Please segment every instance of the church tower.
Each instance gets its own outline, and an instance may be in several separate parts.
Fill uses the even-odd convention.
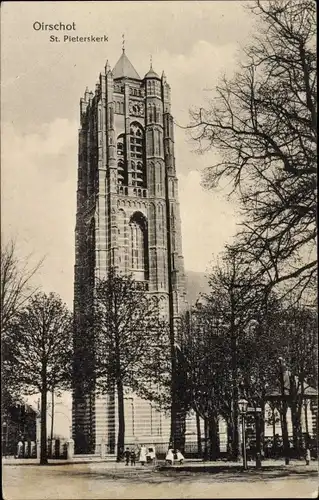
[[[115,447],[116,407],[113,394],[103,398],[97,398],[94,392],[94,350],[89,328],[95,279],[105,277],[112,266],[125,273],[130,273],[143,289],[157,297],[172,325],[186,305],[185,280],[181,241],[181,227],[178,198],[178,184],[175,165],[173,119],[171,112],[170,87],[164,74],[160,78],[151,66],[144,78],[140,77],[127,57],[124,51],[112,71],[107,61],[93,92],[86,90],[80,102],[80,119],[78,163],[77,210],[76,216],[75,243],[76,248],[74,302],[75,325],[74,344],[75,351],[73,409],[73,436],[75,440],[76,452],[95,453],[102,442],[106,442],[110,453]],[[161,417],[152,410],[148,402],[134,398],[134,421],[129,404],[125,415],[127,434],[132,437],[155,438],[161,428],[164,434],[162,421],[151,428],[141,428],[142,420],[149,421],[148,411],[153,411],[151,421],[159,421]]]

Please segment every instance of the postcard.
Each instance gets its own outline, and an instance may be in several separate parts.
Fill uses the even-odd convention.
[[[81,1],[3,2],[1,21],[1,185],[2,449],[3,495],[8,500],[187,498],[297,498],[316,495],[318,419],[316,295],[316,131],[315,4],[309,0],[231,1]]]

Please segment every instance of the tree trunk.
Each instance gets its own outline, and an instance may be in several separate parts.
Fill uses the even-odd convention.
[[[239,423],[238,400],[238,390],[236,387],[234,393],[235,395],[234,400],[232,406],[232,412],[231,421],[232,419],[231,428],[232,435],[231,440],[231,456],[230,458],[235,461],[239,460],[240,451],[239,453]]]
[[[116,405],[115,398],[115,388],[113,382],[109,393],[108,415],[107,417],[109,431],[108,434],[108,453],[113,454],[115,454],[116,432],[115,431],[115,423],[113,419],[113,413],[115,409]]]
[[[238,426],[239,422],[239,413],[238,402],[239,398],[238,383],[237,353],[237,342],[236,333],[233,331],[235,327],[232,324],[231,343],[231,354],[232,376],[232,413],[231,417],[233,421],[232,429],[233,433],[232,438],[232,445],[231,458],[236,462],[239,458],[239,430]]]
[[[255,415],[256,436],[256,467],[259,468],[261,467],[262,451],[263,451],[262,446],[263,434],[263,430],[262,430],[264,418],[263,417],[262,412],[256,412]]]
[[[202,447],[201,434],[200,417],[198,413],[196,411],[196,420],[197,438],[197,449],[198,455],[201,459],[202,457]]]
[[[304,402],[304,410],[305,426],[305,430],[307,435],[309,434],[309,430],[308,417],[308,404],[306,399]]]
[[[170,441],[171,446],[173,449],[177,449],[184,453],[185,445],[186,421],[186,403],[182,396],[184,388],[185,388],[183,375],[178,372],[177,360],[174,345],[171,354],[172,358],[171,363],[172,369],[171,392],[171,418]]]
[[[273,438],[272,449],[273,447],[273,452],[275,452],[276,444],[276,418],[275,407],[273,404],[272,409],[272,422]]]
[[[209,442],[209,459],[215,461],[219,456],[220,451],[219,448],[219,439],[218,418],[215,414],[209,418],[208,424]]]
[[[233,429],[232,421],[230,418],[227,422],[227,458],[230,459],[231,459],[232,455],[232,449]]]
[[[290,448],[288,432],[287,419],[287,408],[288,410],[287,403],[283,400],[280,415],[281,413],[282,440],[283,438],[283,449],[285,460],[286,465],[290,464],[289,463],[290,453]]]
[[[295,452],[297,457],[301,457],[302,437],[301,414],[302,402],[298,405],[299,404],[295,402],[291,404],[292,428],[293,426],[293,443]]]
[[[47,452],[47,391],[46,374],[42,376],[41,406],[41,428],[40,451],[40,465],[45,465],[48,463]]]
[[[186,412],[184,408],[184,405],[181,401],[180,403],[177,401],[178,404],[176,414],[176,424],[175,431],[174,448],[180,450],[184,455],[185,450],[185,446],[186,424]]]
[[[204,457],[203,457],[205,461],[208,460],[208,420],[206,416],[205,415],[204,422],[204,441],[205,439],[204,446]]]
[[[117,453],[117,461],[120,461],[123,455],[124,451],[125,430],[124,407],[124,395],[123,384],[121,380],[118,380],[117,383],[118,406],[118,430]]]
[[[281,395],[282,400],[281,409],[281,423],[282,429],[283,447],[285,460],[285,464],[288,465],[290,457],[290,446],[288,433],[287,418],[288,403],[285,389],[284,374],[284,368],[281,361],[280,366],[279,375],[280,379]]]
[[[51,422],[50,441],[50,457],[53,458],[53,444],[54,426],[54,409],[55,411],[54,404],[54,389],[52,389],[51,404]]]

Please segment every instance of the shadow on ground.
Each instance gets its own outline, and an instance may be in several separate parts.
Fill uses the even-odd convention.
[[[244,471],[239,468],[228,468],[216,467],[212,472],[212,468],[204,468],[198,467],[199,471],[180,469],[169,470],[161,468],[151,469],[117,470],[108,469],[96,471],[92,470],[83,470],[67,469],[68,476],[87,478],[98,480],[122,480],[135,483],[141,483],[149,484],[171,482],[192,482],[199,472],[201,476],[210,482],[237,482],[243,481],[248,482],[263,481],[286,478],[293,478],[306,479],[318,476],[317,472],[312,470],[291,470],[285,469],[279,470],[275,468],[267,467],[267,470],[253,470]],[[54,470],[59,475],[65,475],[65,470]]]

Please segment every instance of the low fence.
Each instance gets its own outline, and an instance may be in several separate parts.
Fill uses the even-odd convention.
[[[184,456],[189,459],[197,459],[204,458],[205,454],[205,449],[209,449],[208,443],[206,444],[204,439],[202,439],[201,446],[202,450],[200,454],[197,441],[190,441],[185,443]],[[265,459],[281,459],[285,456],[282,444],[278,446],[274,446],[271,440],[265,440],[264,452],[263,454]],[[155,445],[156,455],[159,460],[165,459],[168,447],[167,443],[143,443],[146,447]],[[247,456],[249,460],[256,460],[256,447],[252,441],[247,447]],[[291,459],[296,458],[301,458],[300,454],[303,456],[307,451],[304,449],[296,451],[293,447],[292,443],[290,443],[290,448],[289,455]],[[310,452],[312,458],[318,458],[318,448],[316,440],[312,440],[309,444]],[[224,460],[227,460],[228,456],[226,449],[224,447],[219,452],[216,458]],[[126,443],[124,448],[134,449],[138,449],[137,443]]]
[[[37,447],[35,441],[27,441],[21,442],[21,441],[15,445],[13,444],[6,449],[2,448],[2,456],[15,456],[18,458],[37,458]],[[47,440],[47,450],[48,458],[55,459],[67,459],[67,440],[63,439],[54,439],[51,444],[51,440]]]

